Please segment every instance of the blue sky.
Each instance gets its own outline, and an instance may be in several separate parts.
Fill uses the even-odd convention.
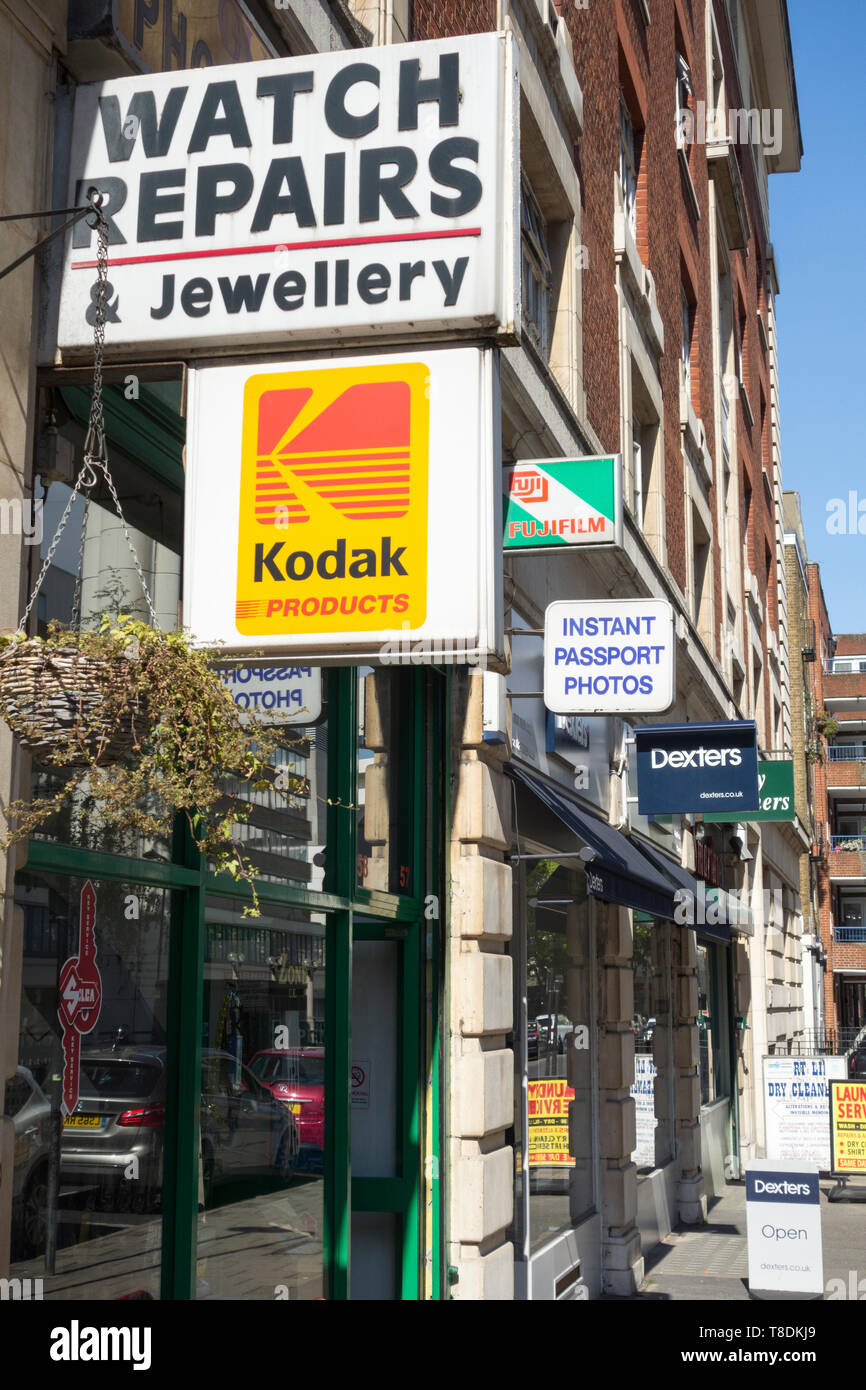
[[[788,0],[804,149],[800,173],[770,176],[771,235],[775,249],[781,292],[776,303],[780,350],[783,486],[800,492],[810,561],[818,561],[834,632],[866,631],[866,534],[829,535],[827,501],[847,497],[852,488],[866,504],[866,394],[862,348],[866,308],[862,267],[862,248],[866,209],[862,157],[866,120],[863,101],[863,66],[866,61],[866,3],[862,0],[832,0],[832,4],[816,5],[813,0]]]

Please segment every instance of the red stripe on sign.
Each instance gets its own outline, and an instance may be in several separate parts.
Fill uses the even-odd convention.
[[[277,243],[265,245],[248,245],[229,248],[211,248],[200,250],[158,254],[147,256],[117,257],[108,259],[107,264],[111,267],[141,264],[151,264],[187,260],[273,253],[284,250],[297,251],[445,239],[473,237],[480,237],[482,229],[477,227],[462,229],[446,229],[438,231],[395,234],[380,236],[326,239],[289,243]],[[97,260],[71,261],[71,269],[94,269],[98,266]]]

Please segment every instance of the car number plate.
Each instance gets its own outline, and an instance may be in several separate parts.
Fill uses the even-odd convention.
[[[102,1129],[107,1120],[105,1116],[83,1114],[64,1117],[63,1128]]]

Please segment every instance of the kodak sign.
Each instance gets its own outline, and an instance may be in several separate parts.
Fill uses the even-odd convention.
[[[236,615],[237,630],[246,635],[359,631],[422,624],[426,616],[429,423],[429,370],[421,363],[395,363],[363,367],[328,367],[250,376],[244,392]]]
[[[195,363],[190,366],[186,465],[183,622],[196,641],[229,654],[255,654],[258,665],[266,652],[277,667],[317,666],[326,662],[431,663],[503,660],[501,534],[498,473],[499,353],[493,348],[427,345],[425,349],[249,363]]]

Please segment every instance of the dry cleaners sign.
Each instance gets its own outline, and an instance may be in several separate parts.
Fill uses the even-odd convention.
[[[510,35],[486,35],[114,80],[78,88],[74,102],[68,204],[82,205],[91,186],[101,190],[110,227],[107,352],[144,353],[255,345],[348,337],[412,328],[413,333],[462,329],[514,332],[519,326],[516,71]],[[56,319],[56,341],[44,346],[70,354],[92,347],[96,234],[81,220],[67,239]]]
[[[674,627],[672,606],[663,600],[640,599],[636,600],[606,600],[556,601],[548,606],[545,616],[544,649],[544,704],[556,714],[585,713],[605,714],[667,711],[674,700]]]

